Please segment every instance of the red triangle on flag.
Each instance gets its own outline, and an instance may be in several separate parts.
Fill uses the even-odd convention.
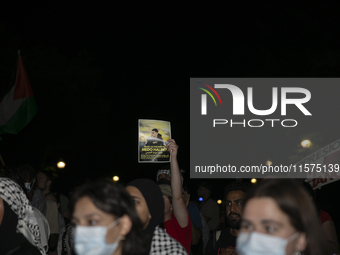
[[[33,94],[28,77],[23,64],[21,57],[19,55],[17,70],[15,84],[14,94],[13,98],[14,100],[24,98],[31,97],[34,95]]]

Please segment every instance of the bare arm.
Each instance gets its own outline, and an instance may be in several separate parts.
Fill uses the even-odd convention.
[[[182,196],[182,188],[181,175],[177,160],[178,145],[177,145],[173,139],[169,139],[168,141],[167,148],[171,155],[170,167],[171,173],[171,178],[172,200],[172,204],[174,212],[174,214],[179,224],[182,228],[186,227],[188,224],[188,213],[185,202]]]

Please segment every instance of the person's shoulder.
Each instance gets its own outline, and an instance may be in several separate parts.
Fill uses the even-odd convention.
[[[52,200],[48,199],[46,199],[46,203],[47,207],[52,208],[58,208],[58,206],[56,202]]]
[[[189,200],[188,209],[190,208],[191,209],[195,209],[199,210],[198,206],[194,203],[195,202],[190,201]]]
[[[57,199],[54,193],[51,192],[47,194],[46,193],[45,198],[47,200],[51,200],[57,202]]]
[[[229,226],[228,228],[221,230],[221,236],[225,237],[223,238],[229,238],[227,239],[231,238],[236,240],[237,237],[231,234],[231,229]]]
[[[152,239],[150,254],[174,254],[187,255],[187,253],[185,249],[178,241],[174,239],[163,229],[158,226],[154,229],[154,233]]]

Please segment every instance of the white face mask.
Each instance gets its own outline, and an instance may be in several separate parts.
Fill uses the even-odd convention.
[[[240,233],[237,238],[236,246],[236,250],[239,255],[267,255],[265,254],[272,255],[286,255],[286,247],[289,241],[291,241],[295,239],[299,236],[298,232],[293,235],[287,239],[260,233],[256,232],[249,233]]]
[[[99,255],[110,255],[114,253],[117,249],[119,245],[121,238],[118,238],[115,242],[111,244],[107,244],[105,239],[106,239],[107,230],[115,226],[120,220],[120,218],[116,219],[116,220],[106,227],[104,226],[76,226],[74,234],[75,248],[76,253],[80,255],[90,255],[94,254]]]
[[[30,192],[31,187],[29,186],[32,185],[28,182],[29,183],[24,183],[25,186],[27,190],[27,192]]]

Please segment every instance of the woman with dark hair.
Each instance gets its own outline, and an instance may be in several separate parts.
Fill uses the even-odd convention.
[[[92,254],[101,255],[140,254],[146,254],[142,233],[142,227],[139,219],[134,207],[133,201],[121,185],[110,182],[100,182],[85,185],[76,190],[71,202],[72,222],[76,224],[74,232],[74,244],[76,253],[80,255]]]
[[[264,181],[254,187],[247,192],[245,198],[240,232],[238,236],[236,248],[238,255],[275,254],[284,254],[289,255],[293,254],[318,255],[326,255],[330,254],[323,239],[320,226],[315,208],[311,200],[304,189],[296,182],[292,180],[278,179]]]
[[[136,209],[143,226],[143,233],[147,240],[146,245],[149,251],[149,254],[166,254],[183,255],[187,253],[181,244],[167,234],[166,231],[159,226],[164,220],[164,213],[165,207],[163,195],[158,185],[153,181],[149,179],[137,179],[127,184],[126,189],[134,201]]]

